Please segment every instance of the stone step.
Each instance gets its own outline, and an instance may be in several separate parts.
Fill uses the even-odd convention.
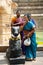
[[[21,14],[29,13],[34,14],[39,14],[43,13],[43,7],[17,7],[21,10]],[[12,10],[14,11],[15,14],[16,12],[16,10]]]
[[[23,10],[28,9],[26,10],[31,9],[35,9],[33,10],[37,9],[35,10],[43,9],[43,6],[31,6],[33,7],[29,6],[23,7],[25,6],[21,7],[23,6],[17,8],[19,9],[23,9],[21,10],[25,9]]]
[[[41,13],[42,15],[43,11],[42,9],[42,11],[40,10],[36,11],[38,10],[27,10],[29,11],[25,10],[21,10],[21,14],[29,13],[34,14],[40,14]],[[13,12],[16,13],[16,11]]]
[[[43,51],[37,51],[37,56],[36,61],[31,61],[33,62],[29,61],[30,62],[26,61],[25,65],[39,65],[37,64],[42,65],[43,65]],[[5,57],[6,53],[0,53],[0,65],[9,65]],[[21,65],[21,64],[20,63],[20,65]]]
[[[19,3],[18,4],[19,7],[24,6],[43,6],[43,2],[36,2],[32,3],[34,2],[30,3],[29,2],[27,3],[21,3],[23,2]]]
[[[25,2],[23,3],[30,2],[43,2],[43,0],[11,0],[14,2]]]
[[[38,5],[43,6],[43,0],[40,0],[34,1],[35,0],[31,1],[32,0],[28,1],[26,0],[28,2],[25,2],[25,0],[22,1],[23,0],[19,1],[21,0],[13,0],[15,3],[16,1],[19,7],[22,6],[40,6]]]

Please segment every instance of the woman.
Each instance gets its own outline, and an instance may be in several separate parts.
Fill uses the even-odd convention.
[[[36,49],[37,47],[36,40],[35,27],[35,26],[29,18],[29,14],[25,14],[27,15],[24,15],[24,18],[26,22],[24,26],[23,25],[23,29],[25,37],[26,38],[30,38],[31,42],[31,45],[29,46],[25,46],[26,59],[27,60],[35,60],[36,56]]]

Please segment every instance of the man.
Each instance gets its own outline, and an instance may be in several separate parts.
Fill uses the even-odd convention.
[[[20,12],[22,11],[18,10],[17,10],[16,14],[17,16],[17,20],[15,21],[21,23],[22,26],[24,24],[24,20],[20,17]],[[22,41],[21,45],[22,49],[22,53],[25,54],[25,47]],[[22,30],[20,33],[21,37],[21,40],[23,40],[23,38],[24,34]]]
[[[16,15],[16,17],[13,17],[12,20],[12,25],[15,23],[21,26],[25,23],[24,22],[23,17],[22,19],[20,15],[21,11],[19,10],[17,10]],[[25,47],[23,43],[24,42],[21,43],[22,53],[25,54]],[[23,31],[20,32],[21,38],[22,41],[23,39],[24,34]]]

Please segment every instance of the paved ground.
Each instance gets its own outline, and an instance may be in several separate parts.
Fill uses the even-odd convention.
[[[43,65],[43,51],[39,51],[38,50],[37,55],[36,61],[27,61],[26,60],[25,65]],[[8,63],[5,57],[6,54],[4,53],[0,53],[0,65],[8,65]]]

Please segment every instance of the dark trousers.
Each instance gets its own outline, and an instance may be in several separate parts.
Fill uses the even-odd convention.
[[[21,46],[23,54],[25,54],[25,47],[24,42],[21,43]],[[20,33],[21,37],[22,42],[23,41],[23,38],[24,34],[22,30]]]

